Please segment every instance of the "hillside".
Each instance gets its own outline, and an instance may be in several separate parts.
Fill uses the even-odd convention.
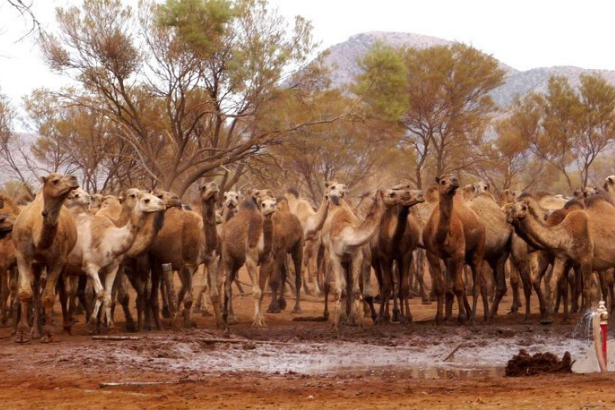
[[[410,33],[378,32],[368,32],[352,36],[347,41],[331,46],[328,50],[329,54],[325,61],[331,69],[331,78],[333,87],[339,87],[349,84],[360,71],[357,61],[374,43],[378,41],[395,46],[404,46],[419,48],[426,48],[439,45],[450,45],[455,42],[439,38]],[[559,67],[537,68],[525,71],[519,71],[500,61],[500,67],[507,72],[505,83],[494,91],[492,95],[496,103],[503,107],[509,105],[517,94],[522,96],[532,91],[545,91],[547,86],[548,78],[553,75],[561,75],[566,77],[574,87],[579,83],[578,76],[582,74],[599,73],[612,84],[615,85],[615,71],[582,69],[577,67]]]

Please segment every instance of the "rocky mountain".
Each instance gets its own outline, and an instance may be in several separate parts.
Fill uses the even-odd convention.
[[[351,83],[356,75],[361,72],[357,62],[373,44],[379,41],[394,46],[405,46],[417,48],[426,48],[439,45],[450,45],[455,42],[434,37],[410,33],[380,32],[368,32],[352,36],[346,41],[330,47],[325,61],[331,69],[331,79],[333,87],[340,87]],[[519,71],[500,61],[500,67],[506,71],[506,79],[504,84],[492,92],[492,97],[499,106],[504,107],[511,103],[516,95],[523,96],[532,91],[542,92],[546,91],[547,83],[550,76],[559,75],[567,77],[572,86],[579,85],[579,74],[599,73],[610,83],[615,85],[615,71],[603,70],[592,70],[566,66],[542,68],[537,68],[525,71]]]

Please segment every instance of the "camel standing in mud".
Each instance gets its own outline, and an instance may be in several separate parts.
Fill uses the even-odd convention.
[[[58,174],[51,174],[42,178],[43,187],[37,194],[34,201],[22,211],[15,222],[12,239],[16,250],[16,257],[19,273],[18,292],[21,308],[21,313],[16,331],[15,341],[22,343],[27,342],[30,329],[27,318],[30,301],[34,300],[34,325],[32,331],[32,338],[39,338],[39,300],[42,300],[45,316],[43,342],[50,342],[52,337],[52,312],[55,299],[56,283],[65,265],[67,258],[77,241],[77,232],[75,222],[63,203],[72,190],[78,188],[77,177]],[[43,269],[47,269],[47,278],[41,299],[38,288]],[[32,283],[36,286],[33,292]]]
[[[412,323],[412,317],[409,306],[410,286],[409,278],[413,255],[419,241],[419,230],[415,218],[410,213],[410,208],[415,205],[424,202],[422,191],[409,190],[406,186],[410,195],[410,199],[402,201],[399,205],[388,208],[385,213],[377,233],[373,240],[372,259],[380,287],[380,294],[382,299],[379,313],[374,323],[381,323],[390,316],[388,312],[389,306],[389,300],[392,290],[394,299],[393,322]],[[397,298],[399,298],[401,310],[397,308]],[[395,276],[393,266],[394,261],[397,267]]]
[[[96,296],[96,301],[90,319],[91,332],[97,326],[98,313],[104,302],[106,324],[110,330],[114,327],[111,311],[112,305],[112,288],[124,254],[130,249],[141,230],[145,227],[147,214],[160,212],[165,210],[163,202],[154,196],[144,192],[138,192],[133,207],[129,205],[130,201],[123,201],[123,211],[119,218],[126,222],[119,227],[104,216],[92,215],[89,211],[89,195],[85,191],[78,189],[70,193],[66,203],[72,214],[79,230],[78,239],[76,245],[68,256],[66,269],[68,273],[78,274],[85,273],[93,283]],[[65,329],[70,329],[70,320],[64,322]],[[104,277],[104,286],[100,278]]]
[[[252,326],[261,327],[265,325],[261,309],[263,292],[267,279],[266,273],[271,271],[273,262],[272,250],[273,242],[273,229],[272,216],[276,209],[276,202],[269,197],[257,199],[256,203],[251,199],[244,201],[236,215],[226,223],[223,233],[221,251],[221,258],[219,266],[220,272],[219,276],[221,281],[225,279],[225,290],[224,305],[222,317],[225,326],[228,330],[229,307],[232,302],[232,284],[240,268],[245,264],[252,283],[252,294],[254,301],[254,313]]]
[[[16,297],[14,286],[10,286],[16,277],[16,262],[15,247],[12,238],[12,231],[15,220],[21,211],[19,208],[10,198],[0,195],[0,224],[2,227],[0,230],[0,325],[4,325],[7,321]]]
[[[451,175],[437,177],[439,199],[438,204],[433,210],[423,232],[423,241],[425,246],[437,302],[436,323],[441,324],[443,320],[443,306],[445,291],[445,276],[441,268],[440,260],[445,261],[452,284],[452,293],[446,292],[446,320],[450,319],[452,315],[453,292],[457,299],[459,311],[458,320],[462,323],[469,317],[474,320],[476,304],[476,295],[471,312],[465,291],[465,286],[463,278],[463,268],[466,263],[471,266],[475,287],[480,285],[486,320],[488,316],[488,301],[486,297],[486,286],[481,277],[485,243],[485,227],[472,210],[466,206],[461,196],[457,194],[459,183],[457,178]],[[446,283],[447,289],[450,284]]]
[[[348,293],[346,297],[350,299],[350,313],[348,317],[348,321],[362,326],[362,319],[358,313],[362,294],[360,284],[362,277],[363,255],[362,246],[368,243],[376,233],[387,209],[409,199],[396,190],[379,190],[376,194],[371,210],[361,223],[347,203],[343,200],[335,200],[334,191],[330,191],[329,195],[334,205],[329,212],[330,219],[326,222],[322,239],[328,248],[328,261],[334,281],[333,295],[335,304],[333,314],[331,318],[331,327],[335,330],[339,329],[340,316],[342,311],[341,304],[342,292],[348,283]]]

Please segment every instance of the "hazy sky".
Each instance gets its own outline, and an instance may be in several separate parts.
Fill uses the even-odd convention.
[[[366,31],[393,31],[418,33],[471,44],[517,69],[524,70],[536,67],[560,65],[571,65],[587,68],[615,69],[615,54],[611,43],[615,40],[615,2],[607,0],[562,1],[548,0],[518,0],[514,1],[478,0],[423,0],[419,1],[383,0],[270,0],[270,4],[278,7],[281,13],[290,19],[299,14],[311,20],[315,27],[315,35],[324,48],[346,40],[349,36]],[[41,86],[57,87],[65,81],[51,73],[41,59],[39,49],[28,40],[15,43],[27,30],[25,23],[4,0],[0,0],[0,87],[18,106],[20,97]],[[53,26],[55,7],[82,3],[75,0],[33,0],[33,11],[45,27]],[[136,4],[136,0],[129,0],[130,4]]]

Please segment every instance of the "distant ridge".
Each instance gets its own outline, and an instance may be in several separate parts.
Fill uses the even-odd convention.
[[[346,41],[329,47],[325,62],[331,69],[331,77],[332,87],[341,87],[350,83],[361,71],[357,63],[358,59],[362,57],[371,46],[378,41],[394,46],[407,46],[421,49],[439,45],[451,45],[455,42],[435,37],[411,33],[387,32],[376,31],[357,34],[352,36]],[[615,71],[609,70],[595,70],[566,66],[546,67],[520,71],[500,61],[500,67],[507,72],[505,83],[492,92],[493,99],[500,107],[505,107],[511,103],[516,95],[523,96],[533,91],[545,92],[549,77],[553,75],[559,75],[567,77],[572,86],[578,86],[579,82],[578,78],[580,74],[600,73],[609,83],[615,85]]]

